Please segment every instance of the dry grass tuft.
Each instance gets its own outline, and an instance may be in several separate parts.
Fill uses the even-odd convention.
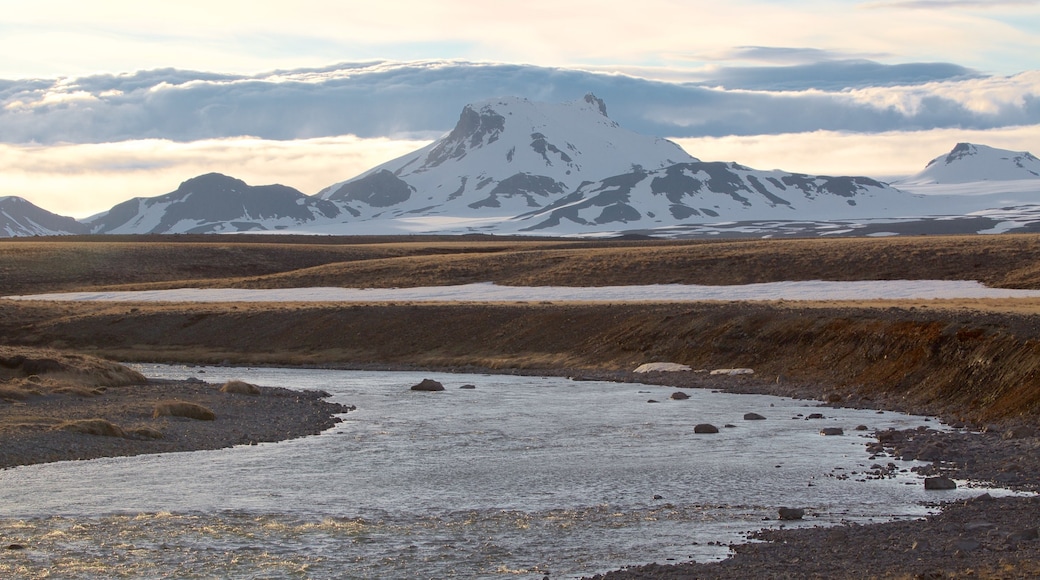
[[[214,412],[206,407],[195,403],[180,401],[168,401],[156,404],[153,413],[153,418],[165,416],[181,417],[199,420],[211,421],[215,420],[216,416]]]
[[[154,428],[146,426],[139,426],[128,430],[129,434],[148,439],[163,439],[164,435],[162,432]]]
[[[21,401],[33,396],[37,396],[40,394],[38,391],[18,385],[0,385],[0,400],[10,400]]]
[[[66,422],[54,427],[54,429],[64,430],[100,436],[117,437],[126,437],[126,432],[119,426],[104,419],[96,418],[91,419],[85,419]]]
[[[59,394],[75,396],[83,398],[87,398],[99,396],[103,394],[102,390],[73,386],[58,387],[52,392]]]
[[[220,392],[234,394],[259,395],[261,391],[257,386],[240,380],[230,380],[223,385],[220,389]]]
[[[53,381],[86,387],[107,387],[124,386],[143,383],[148,380],[139,373],[120,364],[100,358],[41,348],[0,346],[0,379],[22,379],[37,384]]]

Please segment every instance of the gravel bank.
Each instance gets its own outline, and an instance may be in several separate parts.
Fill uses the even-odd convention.
[[[749,543],[730,546],[734,554],[724,561],[711,563],[648,564],[592,577],[597,580],[740,579],[753,578],[1040,578],[1040,497],[992,497],[981,495],[970,501],[942,504],[940,513],[921,520],[879,524],[795,529],[763,530],[749,535]],[[1040,433],[1031,423],[1007,423],[999,425],[976,426],[951,429],[923,429],[876,432],[876,441],[864,450],[880,465],[892,463],[899,468],[903,460],[925,461],[928,465],[916,470],[925,476],[966,480],[1027,492],[1040,492]],[[756,393],[812,399],[826,391],[817,386],[770,381],[750,375],[720,377],[690,373],[652,373],[644,376],[627,373],[584,373],[583,378],[630,380],[684,387],[710,388],[729,392]],[[845,405],[866,408],[898,408],[904,412],[925,414],[928,409],[904,408],[895,401],[842,397],[824,394],[821,406]],[[937,492],[936,502],[941,502],[941,492]]]
[[[185,381],[150,381],[140,385],[48,393],[19,400],[0,399],[0,468],[55,461],[222,448],[236,445],[283,440],[316,434],[336,424],[339,420],[335,415],[349,411],[350,407],[326,401],[327,393],[260,387],[257,394],[237,394],[220,392],[220,385]],[[186,401],[204,406],[214,412],[215,420],[202,420],[169,416],[153,417],[156,404],[165,401]],[[74,430],[70,423],[97,418],[118,428],[122,435],[102,435]]]

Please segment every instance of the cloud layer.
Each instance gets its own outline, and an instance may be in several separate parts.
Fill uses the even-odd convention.
[[[841,60],[807,65],[715,69],[718,78],[700,83],[668,83],[627,76],[548,67],[439,61],[408,63],[373,62],[245,76],[173,70],[145,71],[127,75],[99,75],[74,79],[0,81],[0,139],[9,143],[97,143],[141,139],[188,141],[246,136],[272,140],[307,139],[351,134],[361,137],[434,137],[452,128],[464,104],[510,94],[541,101],[567,101],[592,91],[606,101],[612,118],[636,132],[671,137],[711,137],[827,131],[875,132],[953,128],[979,130],[1040,123],[1040,70],[1007,77],[985,77],[959,66],[940,63],[889,66],[862,60]]]

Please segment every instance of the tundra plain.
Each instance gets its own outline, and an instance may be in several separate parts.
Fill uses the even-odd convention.
[[[951,475],[1036,490],[1040,417],[1040,299],[944,300],[797,301],[664,303],[577,302],[457,303],[125,303],[0,300],[0,337],[8,352],[50,353],[93,360],[325,366],[341,368],[424,368],[440,370],[562,374],[578,377],[636,380],[631,370],[645,362],[672,361],[700,369],[746,367],[756,374],[732,377],[687,373],[638,374],[638,381],[794,396],[835,404],[923,413],[972,430],[973,459],[950,463]],[[475,237],[358,238],[237,235],[15,239],[0,241],[0,296],[53,292],[176,288],[411,287],[489,282],[521,286],[595,286],[674,283],[723,285],[800,280],[977,280],[994,287],[1040,289],[1040,235],[1021,235],[755,240],[666,241],[642,239],[589,240]],[[895,541],[906,550],[888,549],[868,577],[1027,577],[1036,570],[1037,542],[987,544],[962,560],[940,550],[912,551],[917,534],[936,534],[933,545],[960,541],[965,532],[944,524],[961,510],[976,518],[982,505],[951,507],[929,523],[863,530],[864,541],[877,535],[876,550]],[[758,571],[797,576],[798,566],[785,568],[782,554],[792,545],[816,546],[820,539],[802,532],[751,545],[725,564],[702,568],[629,570],[620,577],[724,577]],[[24,435],[24,416],[60,397],[59,414],[46,422],[99,417],[83,408],[116,399],[129,387],[110,387],[95,396],[11,396],[0,407],[0,440]],[[812,558],[828,561],[803,570],[826,576],[862,555],[855,542],[843,542]],[[1018,512],[1006,526],[1035,528],[1037,501],[1022,498],[1002,511]],[[70,458],[37,456],[27,447],[6,465]],[[133,442],[82,456],[141,452]],[[60,437],[83,441],[96,435],[61,429]],[[249,433],[223,443],[234,444],[265,436]],[[959,445],[948,441],[941,445],[952,453]],[[760,555],[776,545],[776,556]]]

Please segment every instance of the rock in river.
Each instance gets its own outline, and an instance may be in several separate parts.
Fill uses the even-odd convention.
[[[793,508],[781,507],[778,511],[780,521],[781,520],[799,520],[803,518],[805,514],[805,510],[802,508]]]
[[[437,391],[444,391],[445,389],[442,383],[429,379],[424,379],[418,384],[412,386],[410,390],[417,391],[426,391],[430,392]]]

